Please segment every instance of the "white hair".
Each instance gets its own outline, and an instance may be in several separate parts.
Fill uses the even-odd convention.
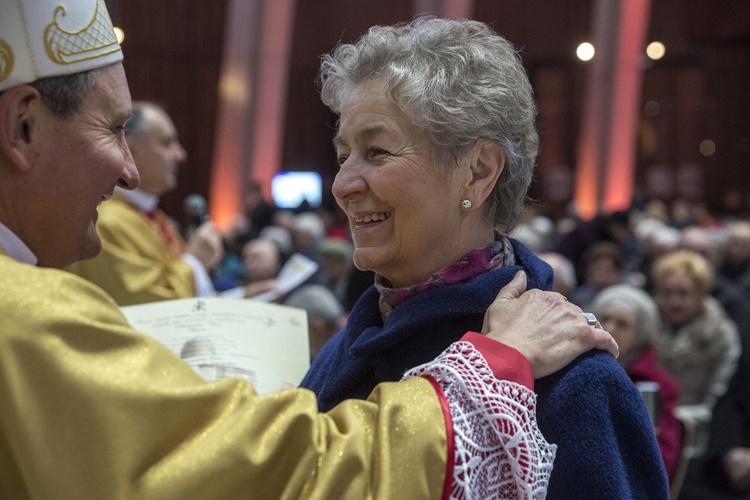
[[[601,314],[604,308],[609,305],[634,313],[636,320],[636,333],[641,344],[649,344],[655,340],[658,334],[659,324],[659,314],[657,306],[651,297],[643,290],[631,285],[624,284],[609,287],[598,293],[590,306],[593,314]]]

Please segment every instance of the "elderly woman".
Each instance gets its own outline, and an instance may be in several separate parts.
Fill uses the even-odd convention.
[[[484,312],[497,292],[520,270],[526,271],[528,288],[550,289],[553,280],[550,268],[520,244],[503,235],[512,229],[521,215],[538,148],[534,104],[530,83],[513,46],[483,23],[422,18],[407,25],[373,28],[354,45],[341,45],[321,63],[322,100],[340,117],[335,143],[340,167],[332,192],[349,219],[355,247],[353,259],[358,268],[375,270],[376,280],[355,305],[347,325],[321,351],[302,384],[317,392],[320,407],[328,409],[347,398],[365,395],[380,381],[399,380],[408,369],[426,361],[467,331],[480,329]],[[537,381],[539,427],[547,440],[559,446],[549,486],[549,497],[586,498],[644,497],[667,493],[666,479],[649,418],[640,395],[612,357],[591,353],[579,358],[569,369]],[[507,317],[508,327],[536,319],[532,315]],[[544,295],[551,310],[563,300],[559,295]],[[522,296],[532,300],[541,298],[531,290]]]
[[[681,425],[673,413],[679,394],[679,386],[676,380],[658,364],[653,344],[659,332],[659,315],[657,307],[653,300],[645,291],[630,285],[616,285],[605,289],[597,295],[591,305],[591,309],[606,330],[612,334],[620,348],[619,362],[633,382],[656,382],[659,386],[659,411],[655,419],[658,443],[668,475],[672,478],[679,458],[681,439]]]
[[[707,420],[718,398],[726,392],[728,382],[734,372],[741,349],[740,339],[734,324],[716,300],[709,296],[713,281],[713,272],[707,260],[696,252],[682,250],[665,255],[655,262],[651,273],[654,293],[664,326],[656,344],[659,362],[676,377],[682,389],[678,404],[692,406],[695,418]]]

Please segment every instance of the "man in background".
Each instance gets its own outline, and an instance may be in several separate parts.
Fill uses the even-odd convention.
[[[156,104],[145,102],[134,102],[132,115],[125,126],[125,136],[141,179],[139,187],[132,191],[116,189],[111,201],[100,207],[97,228],[102,240],[102,252],[94,259],[75,264],[68,270],[102,287],[122,306],[172,299],[216,295],[209,273],[223,255],[223,247],[220,235],[209,221],[195,229],[186,243],[164,212],[158,208],[160,197],[177,188],[178,167],[188,156],[179,141],[175,126],[166,112]]]

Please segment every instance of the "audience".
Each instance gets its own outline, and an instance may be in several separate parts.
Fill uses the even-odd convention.
[[[554,252],[547,252],[539,255],[540,258],[551,266],[553,271],[554,281],[552,290],[561,294],[566,297],[570,296],[577,286],[576,274],[572,262],[561,254]]]
[[[726,247],[722,264],[720,270],[721,274],[736,283],[741,283],[750,279],[750,221],[740,220],[729,222],[726,228]]]
[[[612,242],[606,241],[600,241],[592,245],[586,252],[583,260],[584,280],[573,292],[570,296],[570,301],[586,310],[599,292],[606,288],[623,282],[626,278],[625,259],[620,246]]]
[[[245,297],[248,298],[264,293],[276,288],[277,283],[276,278],[283,264],[283,260],[281,252],[277,245],[273,241],[260,238],[256,238],[246,243],[242,250],[242,257],[244,265],[244,276],[243,285],[245,289]]]
[[[326,235],[326,228],[322,217],[314,212],[304,212],[295,215],[291,222],[291,230],[295,251],[311,259],[316,260],[319,247]]]

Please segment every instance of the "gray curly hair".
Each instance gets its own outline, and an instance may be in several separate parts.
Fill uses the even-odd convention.
[[[476,141],[486,141],[499,145],[505,153],[505,167],[495,187],[489,210],[493,212],[494,224],[502,231],[510,231],[521,217],[538,150],[538,135],[535,128],[536,108],[530,83],[514,46],[483,23],[469,20],[459,21],[422,17],[408,24],[373,27],[355,43],[339,45],[332,54],[323,56],[319,76],[322,101],[338,115],[348,94],[355,86],[374,78],[386,78],[386,93],[416,125],[425,131],[431,143],[440,168],[448,172]]]

